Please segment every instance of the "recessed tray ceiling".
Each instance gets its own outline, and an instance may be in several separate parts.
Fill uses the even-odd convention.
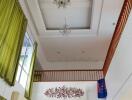
[[[72,29],[90,29],[91,22],[92,10],[92,0],[84,0],[80,1],[78,0],[74,1],[76,0],[71,0],[69,4],[64,8],[63,7],[59,8],[58,7],[57,5],[53,3],[53,0],[47,0],[49,1],[45,0],[40,0],[39,2],[42,15],[43,15],[43,19],[45,23],[45,26],[47,30],[55,30],[62,29],[65,24],[65,20],[66,22],[66,24]],[[80,20],[81,19],[83,20]]]

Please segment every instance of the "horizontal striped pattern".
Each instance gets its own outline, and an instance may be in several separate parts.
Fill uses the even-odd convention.
[[[116,26],[112,40],[109,48],[105,62],[103,68],[104,75],[106,75],[107,72],[109,67],[114,54],[120,39],[122,33],[125,27],[126,23],[131,11],[132,7],[132,0],[124,0],[124,2],[120,15]]]
[[[35,71],[34,78],[34,82],[48,82],[52,81],[50,82],[57,81],[95,81],[100,79],[103,78],[103,72],[101,71],[85,71],[85,70],[83,71],[79,70],[81,71],[77,70],[79,71],[73,71],[75,70],[71,71],[70,70],[68,71],[69,70],[65,71],[66,70],[62,71],[55,71],[57,70],[52,71],[48,70],[50,71]]]

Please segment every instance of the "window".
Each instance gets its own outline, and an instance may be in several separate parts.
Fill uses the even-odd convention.
[[[17,82],[19,83],[25,88],[28,77],[29,72],[30,68],[31,59],[32,59],[33,48],[33,44],[27,33],[26,32],[24,39],[23,45],[20,58],[19,63],[18,70],[16,78]]]

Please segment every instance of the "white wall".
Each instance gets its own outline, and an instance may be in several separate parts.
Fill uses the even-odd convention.
[[[97,100],[97,83],[95,82],[35,82],[33,86],[33,89],[32,100],[65,100],[63,99],[59,99],[46,97],[44,94],[45,91],[49,88],[60,87],[64,85],[67,87],[74,87],[84,89],[82,90],[86,93],[83,94],[85,95],[79,98],[75,98],[65,99],[66,100]]]
[[[116,95],[115,100],[130,100],[132,97],[132,76],[131,76],[126,83],[126,84],[123,85],[123,87],[119,93],[118,95],[117,93],[117,97]]]
[[[11,96],[13,91],[17,91],[22,95],[24,95],[25,92],[24,89],[20,84],[16,83],[14,87],[13,85],[12,87],[7,84],[4,80],[0,78],[0,95],[5,97],[6,98],[8,99],[6,100],[11,100]]]
[[[132,10],[131,13],[127,22],[126,26],[124,30],[120,41],[114,56],[111,63],[109,70],[106,76],[106,81],[108,92],[108,99],[106,100],[130,100],[130,96],[129,99],[125,99],[121,98],[123,94],[129,92],[129,89],[131,89],[131,96],[132,94],[132,75],[131,77],[132,69]],[[130,95],[128,93],[128,95],[126,94],[128,96]]]

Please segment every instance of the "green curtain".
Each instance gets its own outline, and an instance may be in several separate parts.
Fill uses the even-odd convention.
[[[11,16],[15,2],[17,1],[15,0],[0,0],[0,48],[1,46],[3,42],[2,42],[6,36],[7,31],[9,26],[9,23],[11,19]]]
[[[33,82],[33,80],[34,76],[33,78],[34,74],[34,69],[35,65],[34,67],[36,59],[37,47],[37,43],[35,43],[34,46],[34,50],[32,56],[32,58],[30,66],[29,76],[28,77],[26,86],[25,91],[25,97],[29,100],[30,100],[32,88]]]
[[[6,100],[4,97],[0,96],[0,100]]]
[[[25,17],[17,0],[1,0],[0,3],[0,36],[0,76],[8,82],[10,86],[14,85],[15,81],[16,74],[18,66],[19,59],[21,50],[24,37],[26,27],[27,23],[27,21]]]

